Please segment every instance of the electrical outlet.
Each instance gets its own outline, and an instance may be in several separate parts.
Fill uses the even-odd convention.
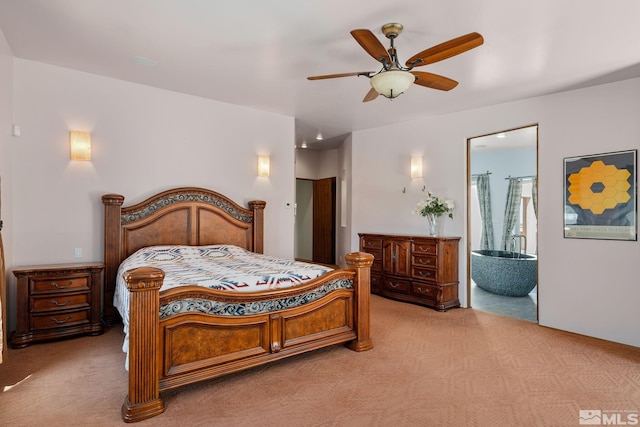
[[[77,258],[82,258],[82,248],[75,248],[74,251],[74,257]]]

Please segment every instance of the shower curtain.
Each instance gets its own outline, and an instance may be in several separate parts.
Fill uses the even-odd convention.
[[[509,251],[509,243],[515,231],[514,229],[519,222],[519,218],[522,190],[521,178],[510,178],[507,194],[505,207],[503,232],[501,242],[501,250]]]
[[[537,177],[533,177],[532,180],[532,197],[534,212],[535,213],[537,219]]]
[[[491,203],[489,174],[482,174],[477,176],[476,184],[482,225],[481,234],[480,247],[481,251],[486,249],[490,250],[494,249],[493,227]]]

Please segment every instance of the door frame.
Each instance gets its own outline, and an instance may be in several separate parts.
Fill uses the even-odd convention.
[[[467,281],[466,286],[466,308],[473,308],[471,297],[471,236],[472,232],[471,221],[471,201],[472,172],[471,168],[472,164],[472,159],[471,140],[487,136],[494,135],[536,126],[535,157],[536,155],[536,173],[537,181],[539,178],[539,156],[538,152],[539,148],[539,122],[531,124],[475,136],[467,138],[466,144],[467,162],[466,168],[467,172],[466,201],[466,263],[467,267],[466,276]],[[539,283],[537,279],[536,300],[536,322],[539,322]],[[539,231],[536,235],[536,240],[539,235]],[[536,241],[536,249],[538,246],[538,241]],[[538,259],[538,272],[539,270],[539,257]],[[539,277],[538,273],[535,274]]]

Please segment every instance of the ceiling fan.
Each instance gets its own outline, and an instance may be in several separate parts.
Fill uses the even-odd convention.
[[[356,76],[365,76],[369,78],[372,87],[364,98],[363,102],[371,101],[381,95],[391,99],[396,97],[403,93],[412,83],[429,88],[447,91],[457,86],[458,82],[443,76],[427,72],[417,71],[412,71],[414,67],[428,65],[458,55],[483,44],[484,40],[480,34],[474,32],[450,40],[422,51],[407,60],[404,66],[399,63],[394,41],[403,30],[403,26],[398,23],[390,23],[382,26],[382,32],[390,41],[390,48],[386,49],[374,34],[368,29],[357,29],[349,32],[366,52],[382,64],[382,69],[378,71],[367,71],[314,76],[307,77],[311,80],[316,80]]]

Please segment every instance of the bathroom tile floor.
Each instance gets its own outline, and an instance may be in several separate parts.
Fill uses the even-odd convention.
[[[471,285],[471,307],[475,309],[515,318],[526,320],[533,322],[537,322],[537,287],[525,297],[511,297],[494,294],[479,288],[472,280]]]

